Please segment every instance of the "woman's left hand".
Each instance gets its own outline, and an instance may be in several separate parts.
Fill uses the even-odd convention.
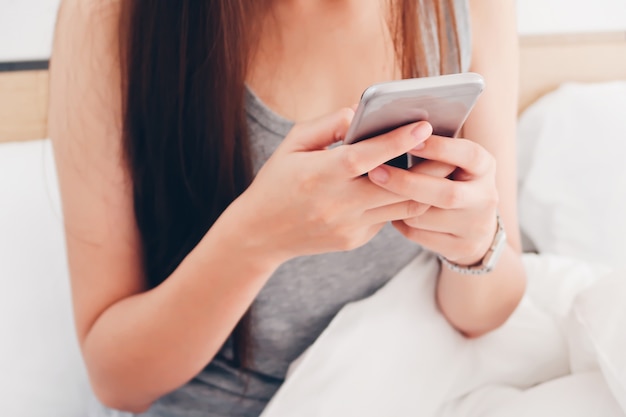
[[[369,173],[370,180],[381,187],[417,202],[422,208],[419,215],[394,221],[394,225],[404,236],[428,249],[441,255],[453,262],[462,265],[474,265],[483,258],[493,240],[497,226],[496,214],[498,203],[498,194],[496,186],[496,166],[495,159],[488,151],[478,144],[466,139],[431,136],[425,143],[422,149],[412,151],[411,154],[428,160],[406,170],[384,165],[377,168]],[[457,167],[446,172],[452,175],[441,175],[441,167]],[[434,165],[440,169],[433,169]]]

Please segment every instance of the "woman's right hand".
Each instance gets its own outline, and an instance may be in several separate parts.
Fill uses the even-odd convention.
[[[343,140],[354,114],[352,109],[344,109],[328,116],[309,122],[297,124],[262,168],[249,188],[224,213],[245,239],[247,245],[279,263],[297,256],[336,251],[351,250],[368,242],[386,222],[416,216],[421,210],[420,204],[374,185],[365,174],[389,160],[408,152],[431,136],[432,128],[427,122],[421,122],[405,126],[383,135],[354,144],[327,149],[329,145]]]

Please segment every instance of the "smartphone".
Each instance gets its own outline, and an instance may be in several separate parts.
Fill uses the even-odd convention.
[[[402,126],[419,121],[427,121],[432,125],[434,135],[453,137],[457,136],[485,86],[483,76],[474,73],[457,74],[401,80],[375,84],[366,89],[362,96],[354,117],[344,140],[344,144],[351,144],[383,134]],[[420,159],[405,154],[387,163],[391,165],[407,169]]]

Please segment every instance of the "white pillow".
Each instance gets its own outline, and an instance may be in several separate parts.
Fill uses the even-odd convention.
[[[518,143],[520,190],[520,224],[523,231],[531,240],[539,252],[548,252],[616,266],[626,265],[626,171],[624,167],[626,155],[626,81],[598,84],[567,84],[533,104],[519,119]]]
[[[74,331],[61,212],[52,151],[49,141],[36,141],[27,143],[0,144],[0,407],[2,416],[23,417],[84,417],[88,386]]]

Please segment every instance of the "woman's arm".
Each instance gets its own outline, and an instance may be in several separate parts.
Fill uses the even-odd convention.
[[[133,214],[131,181],[122,161],[119,67],[116,55],[117,1],[65,1],[60,13],[51,68],[50,134],[53,141],[61,188],[77,333],[93,388],[103,403],[118,409],[141,411],[157,398],[183,384],[204,367],[218,350],[277,264],[242,244],[245,240],[235,224],[218,223],[162,286],[146,292],[139,255],[139,237]]]
[[[353,145],[326,150],[327,146],[344,137],[354,112],[348,108],[313,122],[297,124],[260,171],[250,187],[224,213],[166,281],[154,289],[147,289],[140,258],[141,242],[134,216],[131,178],[123,154],[118,32],[119,2],[107,0],[65,0],[59,17],[51,69],[50,135],[53,141],[61,191],[77,334],[94,392],[107,406],[140,412],[161,396],[185,384],[211,361],[275,268],[289,258],[307,254],[353,249],[369,241],[387,221],[403,217],[412,203],[371,183],[360,175],[390,159],[407,152],[431,134],[426,124],[409,125],[381,137]]]
[[[518,36],[516,28],[515,0],[470,0],[473,43],[472,71],[482,74],[487,82],[485,91],[464,127],[464,136],[480,144],[492,154],[496,161],[496,184],[499,201],[498,207],[508,238],[508,244],[494,271],[482,276],[459,275],[442,265],[438,289],[438,299],[441,309],[453,325],[469,336],[478,336],[495,328],[504,323],[519,303],[525,289],[525,274],[521,260],[521,244],[517,213],[516,128],[518,92]]]
[[[479,336],[503,324],[517,306],[525,290],[525,275],[521,259],[521,248],[516,209],[516,163],[515,146],[518,74],[517,38],[513,0],[471,0],[473,35],[473,55],[472,70],[483,75],[486,81],[486,89],[464,128],[464,136],[471,139],[454,139],[435,136],[426,141],[423,149],[410,151],[414,155],[435,162],[419,164],[407,171],[389,167],[379,167],[368,175],[373,182],[387,189],[410,198],[422,204],[422,210],[418,215],[393,223],[406,237],[460,265],[474,265],[484,257],[495,236],[496,228],[496,212],[500,212],[508,237],[507,245],[495,269],[487,274],[475,276],[459,274],[442,265],[436,296],[441,309],[453,326],[471,338]],[[454,181],[444,177],[450,172],[447,167],[458,167],[454,173]],[[446,174],[434,172],[435,165]]]

